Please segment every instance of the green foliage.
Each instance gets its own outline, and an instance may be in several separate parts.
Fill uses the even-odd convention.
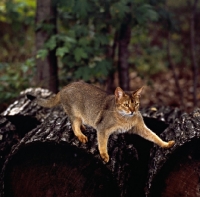
[[[151,21],[158,21],[159,16],[158,14],[150,4],[143,4],[139,6],[135,11],[136,14],[135,15],[136,19],[138,23],[138,24],[142,25],[148,21],[150,20]]]
[[[82,79],[86,81],[105,81],[111,71],[115,70],[114,63],[115,59],[110,59],[108,52],[112,46],[115,33],[118,31],[121,25],[129,16],[131,19],[128,24],[132,27],[133,31],[139,27],[144,27],[151,21],[157,21],[160,16],[158,8],[162,0],[155,1],[151,0],[111,0],[107,1],[81,0],[54,0],[53,3],[58,9],[58,33],[49,38],[42,49],[38,51],[36,58],[45,58],[50,50],[55,50],[59,61],[60,79],[65,81],[70,80]],[[2,97],[8,98],[12,97],[12,92],[18,92],[18,90],[25,88],[33,77],[33,62],[30,58],[32,55],[32,47],[34,44],[33,33],[36,4],[36,0],[8,0],[3,3],[0,1],[0,21],[9,26],[9,29],[4,28],[3,36],[0,41],[2,55],[0,59],[1,65],[1,69],[0,74],[2,78],[3,85],[0,89],[8,95]],[[135,64],[137,68],[147,68],[143,65],[154,64],[150,60],[151,55],[157,60],[155,54],[160,51],[148,53],[149,46],[143,52],[144,57],[139,59],[135,58],[130,58],[129,62]],[[43,29],[51,32],[53,27],[42,22],[36,29]],[[147,40],[148,37],[144,32],[140,32]],[[138,44],[140,41],[135,39],[134,44]],[[10,91],[12,87],[14,91]]]
[[[130,13],[130,6],[128,6],[127,1],[119,1],[117,2],[116,2],[112,5],[110,10],[111,12],[112,17],[118,19],[123,20],[127,13]]]
[[[94,62],[94,65],[91,64],[89,67],[85,66],[81,67],[80,68],[76,70],[75,74],[75,78],[77,79],[81,78],[86,81],[87,81],[91,80],[92,76],[94,78],[102,79],[109,74],[109,70],[111,69],[111,62],[110,62],[107,60],[104,60],[100,61]]]
[[[145,77],[147,79],[153,75],[157,73],[162,72],[167,70],[166,60],[164,59],[167,55],[167,51],[165,50],[160,50],[159,46],[152,46],[151,42],[152,42],[153,37],[149,36],[149,32],[147,29],[143,30],[140,28],[136,28],[134,32],[134,35],[131,39],[131,44],[130,53],[135,55],[130,57],[130,59],[131,69],[132,69],[138,73],[141,77]]]
[[[7,0],[3,1],[0,1],[0,49],[1,53],[0,60],[0,84],[1,82],[0,91],[0,103],[3,103],[19,95],[19,92],[25,88],[30,87],[33,77],[35,66],[34,60],[32,57],[34,46],[34,38],[33,34],[34,28],[34,21],[36,4],[36,0],[26,0],[28,1],[20,0]]]
[[[80,62],[82,59],[86,59],[88,57],[87,53],[85,53],[83,48],[79,47],[77,47],[76,49],[75,47],[74,54],[74,55],[76,62]]]
[[[6,0],[0,2],[0,27],[1,25],[0,34],[0,52],[1,50],[0,62],[7,62],[10,64],[15,61],[19,62],[20,61],[24,61],[25,59],[30,57],[32,52],[33,47],[32,46],[34,41],[33,34],[34,27],[33,27],[35,15],[36,1],[34,0],[29,0],[25,1],[21,0]]]
[[[62,47],[57,48],[56,52],[56,56],[57,56],[61,58],[63,58],[65,54],[69,53],[69,51],[68,47],[64,46]]]
[[[35,74],[35,62],[33,58],[29,58],[31,59],[27,59],[24,63],[16,64],[0,63],[0,84],[1,82],[0,90],[1,94],[0,95],[0,103],[5,102],[19,95],[19,92],[24,89],[29,87],[33,78],[34,72]]]
[[[0,5],[1,5],[0,16],[0,21],[5,21],[8,23],[12,23],[17,26],[20,27],[20,23],[26,24],[27,25],[34,24],[34,19],[35,13],[36,1],[32,0],[26,0],[28,1],[20,0],[8,0],[3,3],[3,1]]]
[[[44,59],[48,54],[48,49],[40,49],[37,54],[36,57],[37,58],[39,58]]]
[[[113,62],[107,54],[109,50],[112,46],[114,35],[126,18],[127,16],[131,17],[130,24],[128,24],[134,28],[139,25],[143,26],[150,21],[157,21],[159,17],[157,10],[150,3],[148,0],[118,0],[106,1],[80,0],[82,1],[74,0],[61,0],[53,2],[58,6],[59,32],[57,35],[53,35],[46,43],[43,49],[38,52],[37,58],[44,58],[50,50],[56,49],[56,54],[59,58],[62,65],[60,68],[64,68],[67,76],[65,78],[72,80],[77,79],[82,79],[86,81],[101,81],[105,80],[113,69]]]

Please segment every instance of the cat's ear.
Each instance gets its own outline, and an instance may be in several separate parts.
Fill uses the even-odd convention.
[[[124,91],[119,87],[118,86],[115,90],[115,98],[117,99],[121,99],[124,95]]]
[[[144,86],[140,88],[133,93],[133,96],[139,96],[140,97],[143,89],[144,87]]]

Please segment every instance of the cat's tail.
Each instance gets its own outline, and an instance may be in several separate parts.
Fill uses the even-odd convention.
[[[26,95],[29,100],[34,101],[39,105],[43,107],[51,108],[52,107],[56,106],[60,104],[60,91],[59,93],[47,99],[41,98],[36,98],[35,96],[28,94]]]

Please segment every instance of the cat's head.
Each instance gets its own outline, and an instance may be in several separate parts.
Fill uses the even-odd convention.
[[[139,109],[139,98],[141,94],[143,87],[133,92],[125,92],[119,87],[117,87],[115,91],[115,98],[116,108],[118,112],[124,116],[133,116]]]

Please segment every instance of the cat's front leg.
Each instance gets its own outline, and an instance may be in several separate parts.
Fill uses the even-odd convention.
[[[101,157],[103,160],[103,161],[107,163],[109,160],[109,156],[107,150],[107,146],[109,135],[104,131],[97,131],[97,135],[98,147]]]
[[[134,128],[134,133],[135,133],[148,140],[158,145],[163,148],[168,148],[172,147],[175,143],[176,142],[172,140],[167,142],[164,141],[152,131],[148,128],[147,127],[144,123],[143,120],[140,120],[139,124]]]

